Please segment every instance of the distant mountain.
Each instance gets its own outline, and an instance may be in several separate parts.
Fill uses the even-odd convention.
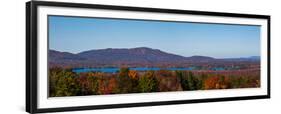
[[[61,52],[53,50],[49,50],[48,55],[49,59],[48,57],[49,65],[52,66],[59,66],[63,67],[70,66],[75,66],[79,64],[81,64],[81,62],[83,62],[87,60],[86,58],[83,58],[76,54],[74,54],[67,52]]]
[[[171,54],[155,49],[148,48],[144,47],[139,47],[141,48],[123,49],[115,49],[107,48],[109,49],[92,50],[79,53],[78,54],[80,57],[87,58],[90,60],[96,60],[113,63],[116,62],[123,62],[127,63],[138,62],[144,62],[144,63],[148,62],[152,63],[163,62],[171,61],[169,62],[182,61],[186,59],[185,57],[173,54]]]
[[[215,58],[204,56],[193,56],[189,57],[185,57],[188,59],[192,61],[208,61],[215,60]]]
[[[237,61],[260,61],[260,56],[249,56],[251,57],[247,57],[235,58],[231,58],[225,59],[223,60]]]
[[[260,56],[252,56],[247,59],[257,60],[260,60]]]
[[[86,58],[83,58],[78,55],[67,52],[61,52],[53,50],[50,50],[48,54],[50,55],[48,56],[52,59],[49,60],[83,60]]]
[[[104,66],[110,67],[131,66],[131,67],[144,66],[179,66],[188,65],[192,63],[197,63],[214,62],[220,60],[211,57],[203,56],[196,56],[186,57],[178,55],[165,52],[157,49],[153,49],[145,47],[137,47],[139,48],[121,49],[115,49],[111,48],[103,49],[99,49],[86,51],[76,54],[71,53],[67,52],[61,52],[53,50],[49,50],[49,62],[51,66],[60,66],[67,67],[65,66],[74,67],[106,67]],[[256,59],[259,57],[254,56],[250,59]],[[239,60],[243,58],[238,58]],[[228,59],[231,60],[233,59]]]

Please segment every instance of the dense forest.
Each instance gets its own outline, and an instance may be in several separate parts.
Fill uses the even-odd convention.
[[[139,71],[131,70],[125,67],[121,68],[119,72],[115,73],[90,72],[78,73],[73,72],[72,69],[68,69],[59,67],[54,67],[49,69],[49,97],[73,96],[96,95],[116,94],[137,93],[157,92],[180,91],[206,90],[219,89],[247,88],[253,88],[260,87],[260,69],[233,70],[215,71],[206,70],[190,71],[165,70],[151,71],[145,71],[141,72]]]

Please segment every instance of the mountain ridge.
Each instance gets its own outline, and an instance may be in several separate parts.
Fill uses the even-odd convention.
[[[106,66],[156,66],[154,65],[163,66],[175,66],[186,65],[194,62],[201,63],[202,63],[219,60],[212,57],[195,55],[194,56],[186,57],[162,51],[158,49],[154,49],[146,47],[139,47],[135,48],[116,48],[97,49],[85,51],[75,54],[67,52],[62,52],[54,50],[49,50],[49,61],[51,66],[73,66],[86,67],[101,66],[99,67]]]

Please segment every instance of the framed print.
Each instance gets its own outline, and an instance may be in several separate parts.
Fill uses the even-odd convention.
[[[26,111],[32,113],[84,110],[161,105],[238,100],[270,98],[270,16],[264,15],[196,11],[118,6],[55,2],[32,1],[26,3]]]

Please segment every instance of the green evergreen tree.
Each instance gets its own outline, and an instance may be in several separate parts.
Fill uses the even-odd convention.
[[[139,92],[156,92],[158,87],[158,84],[156,79],[154,75],[154,72],[153,71],[149,71],[147,72],[142,76],[140,78],[138,84]]]

